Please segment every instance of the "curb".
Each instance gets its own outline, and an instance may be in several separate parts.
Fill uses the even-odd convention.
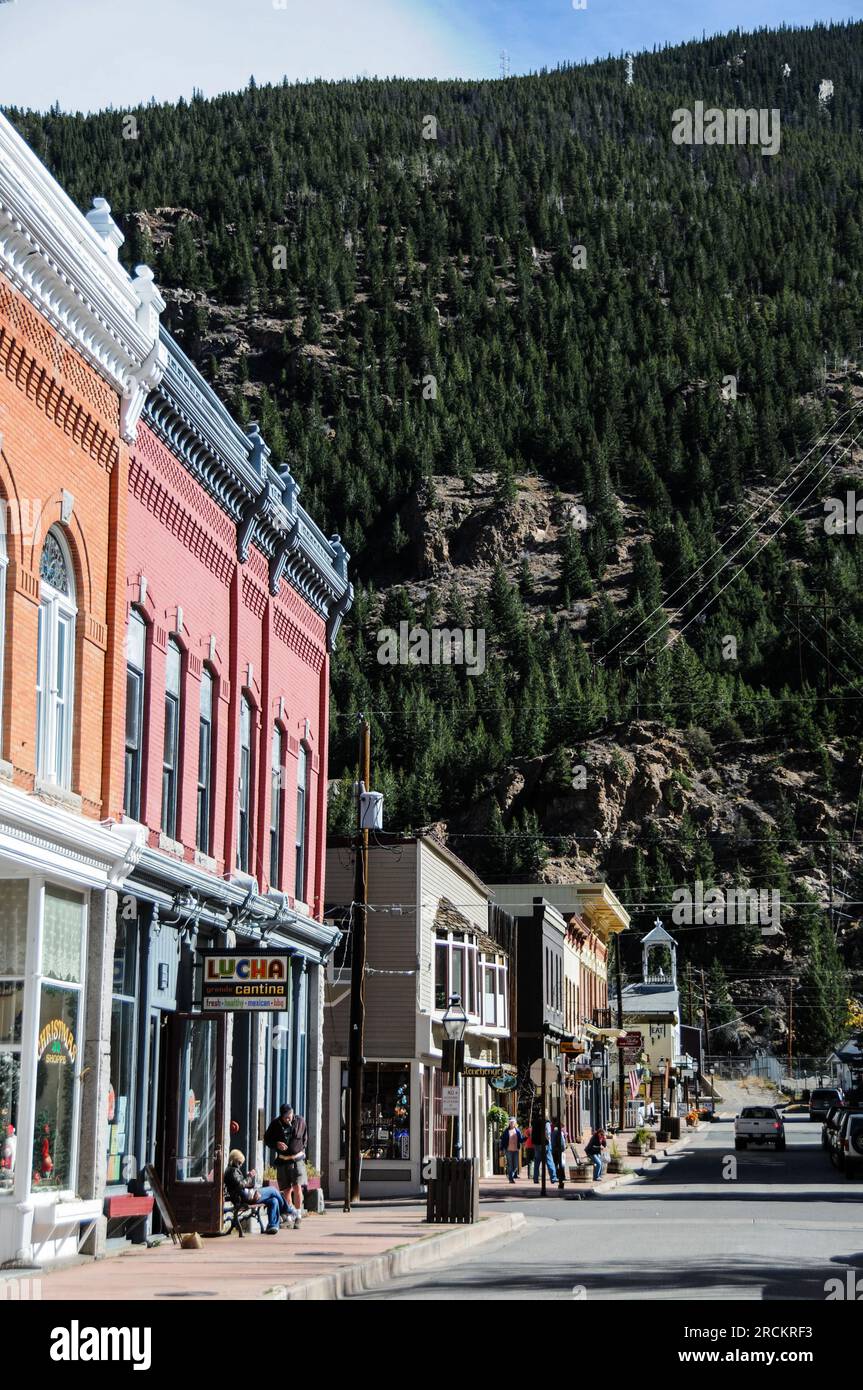
[[[424,1269],[445,1259],[520,1230],[527,1221],[523,1213],[515,1212],[497,1216],[482,1217],[478,1224],[466,1224],[455,1229],[427,1236],[409,1244],[396,1247],[377,1256],[297,1284],[276,1286],[264,1291],[260,1298],[267,1301],[333,1301],[379,1288],[395,1278]]]

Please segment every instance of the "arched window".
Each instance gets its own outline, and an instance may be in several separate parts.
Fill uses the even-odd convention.
[[[171,839],[175,839],[177,824],[177,808],[182,718],[181,688],[182,678],[182,652],[175,638],[170,638],[167,645],[166,662],[164,741],[163,748],[162,811],[162,832]]]
[[[69,788],[71,780],[71,757],[73,724],[75,627],[77,614],[72,566],[66,545],[60,533],[53,528],[47,534],[42,550],[40,568],[41,587],[38,626],[37,672],[37,770],[39,778]]]
[[[133,608],[130,613],[126,642],[127,677],[126,684],[125,774],[124,797],[124,809],[126,814],[135,820],[140,820],[141,800],[141,774],[143,755],[146,641],[146,624],[140,613]]]

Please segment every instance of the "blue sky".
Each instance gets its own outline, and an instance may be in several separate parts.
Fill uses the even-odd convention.
[[[728,29],[863,17],[861,0],[616,0],[586,0],[585,9],[576,9],[572,0],[143,0],[15,0],[0,4],[0,104],[46,108],[58,100],[64,110],[128,107],[150,99],[173,100],[199,87],[207,95],[243,87],[252,73],[259,82],[355,76],[359,74],[477,78],[498,76],[501,50],[507,51],[512,74],[629,50],[634,51]]]

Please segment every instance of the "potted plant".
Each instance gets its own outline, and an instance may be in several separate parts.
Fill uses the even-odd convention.
[[[619,1174],[623,1168],[623,1156],[615,1140],[613,1138],[609,1150],[608,1173],[612,1174]]]
[[[698,1129],[698,1112],[693,1106],[687,1113],[685,1118],[687,1127]]]
[[[588,1159],[579,1159],[576,1155],[576,1166],[568,1171],[572,1182],[588,1183],[593,1180],[593,1165]]]
[[[307,1181],[303,1190],[303,1205],[305,1210],[309,1212],[322,1213],[325,1209],[324,1197],[321,1187],[321,1178],[320,1171],[312,1164],[307,1163]]]
[[[641,1156],[649,1150],[651,1131],[645,1126],[640,1126],[634,1133],[632,1138],[627,1145],[627,1152],[629,1156]]]

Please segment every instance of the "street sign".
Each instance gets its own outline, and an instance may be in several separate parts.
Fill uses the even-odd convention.
[[[446,1117],[458,1117],[460,1114],[460,1086],[442,1086],[442,1115]]]
[[[638,1031],[631,1031],[623,1034],[617,1041],[618,1048],[627,1051],[634,1051],[641,1052],[643,1049],[644,1042],[642,1033]]]
[[[559,1079],[559,1067],[554,1063],[546,1059],[545,1064],[545,1083],[547,1087],[558,1084]],[[530,1079],[537,1088],[541,1088],[543,1081],[543,1064],[541,1059],[533,1063],[530,1069]]]

